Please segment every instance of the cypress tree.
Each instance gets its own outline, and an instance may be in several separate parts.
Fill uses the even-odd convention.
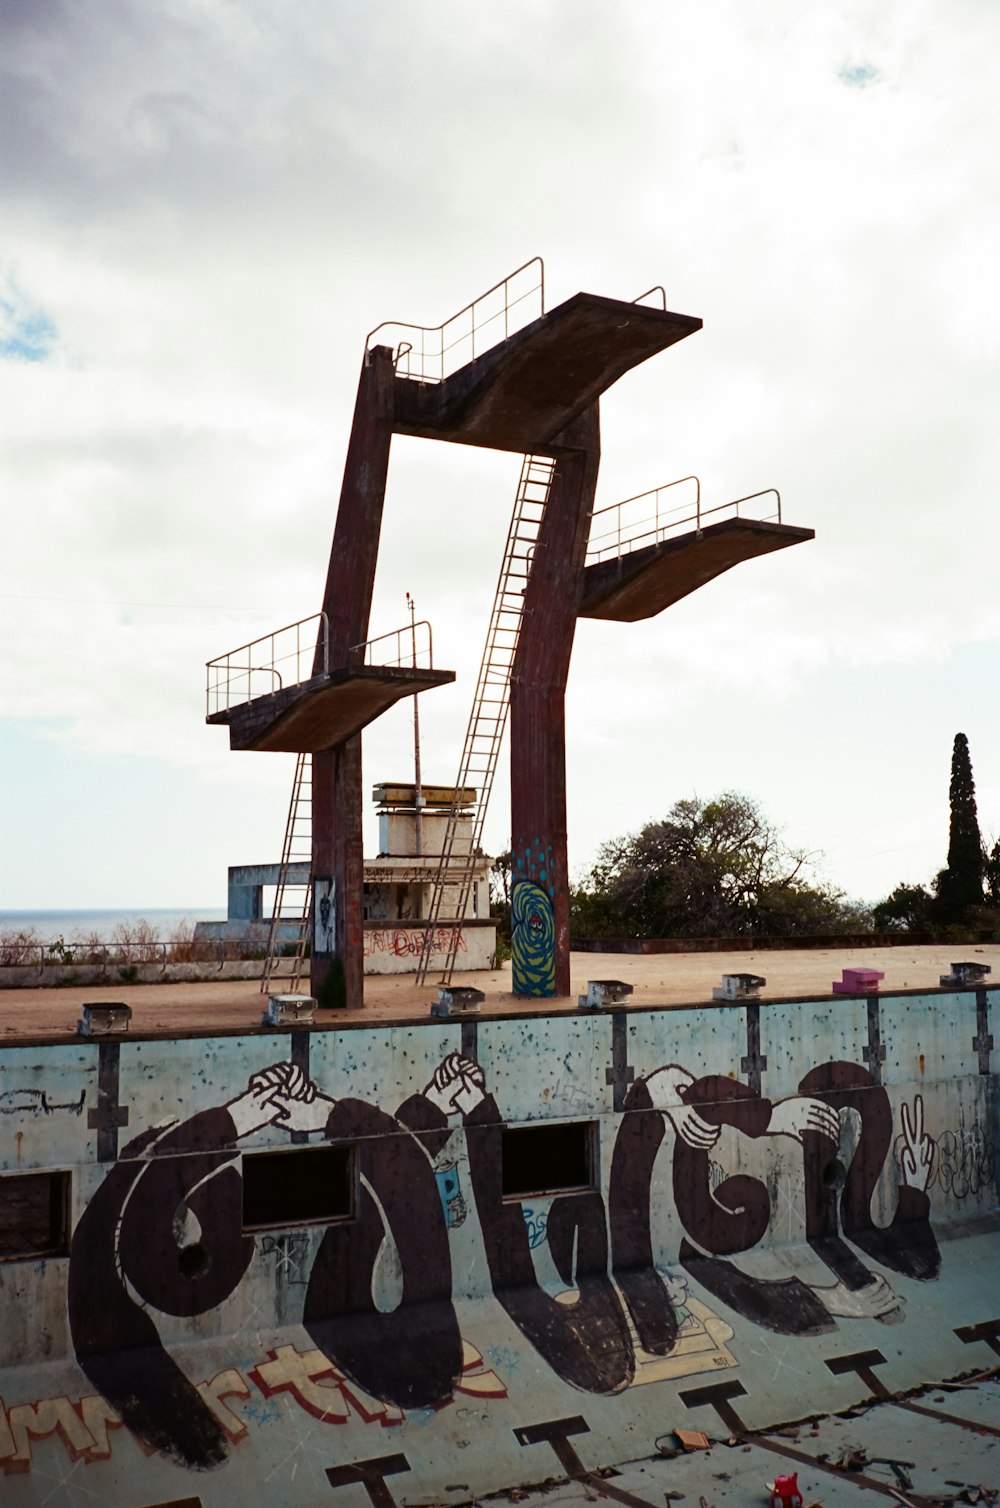
[[[954,739],[949,793],[950,801],[950,823],[947,865],[937,878],[940,918],[947,923],[962,921],[969,906],[983,905],[984,853],[978,821],[972,770],[967,737],[959,732]]]

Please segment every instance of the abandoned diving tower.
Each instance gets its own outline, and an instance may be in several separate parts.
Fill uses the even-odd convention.
[[[380,324],[366,340],[321,612],[209,663],[207,721],[228,724],[232,749],[294,751],[299,758],[288,833],[301,817],[302,791],[309,782],[310,866],[300,908],[302,953],[309,942],[311,991],[322,1006],[361,1005],[363,993],[362,730],[400,699],[452,682],[454,673],[434,667],[428,623],[367,641],[392,437],[396,433],[520,453],[524,460],[454,792],[456,796],[428,908],[417,982],[438,967],[446,984],[457,960],[437,939],[458,936],[474,877],[473,868],[509,712],[512,849],[513,993],[528,997],[567,996],[570,990],[564,699],[578,617],[631,621],[653,616],[740,561],[813,538],[812,531],[782,523],[780,497],[774,489],[712,509],[702,509],[699,482],[691,476],[594,513],[600,458],[599,399],[622,375],[702,328],[700,318],[668,311],[661,287],[629,302],[581,292],[546,311],[543,264],[535,258],[437,328]],[[471,843],[461,792],[476,790]]]

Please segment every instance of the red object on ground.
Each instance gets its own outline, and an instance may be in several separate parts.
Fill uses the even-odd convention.
[[[775,1477],[771,1498],[771,1508],[802,1508],[803,1500],[798,1490],[796,1474]]]

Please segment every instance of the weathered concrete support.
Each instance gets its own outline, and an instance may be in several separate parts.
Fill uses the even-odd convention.
[[[323,1006],[361,1005],[363,996],[363,944],[360,901],[363,889],[361,736],[357,735],[335,749],[313,755],[312,847],[314,884],[314,926],[310,976],[312,993]],[[367,354],[361,373],[323,601],[328,620],[330,665],[347,665],[350,649],[367,638],[390,451],[395,377],[391,350],[378,346]],[[322,646],[318,645],[314,673],[322,667]]]
[[[510,702],[512,843],[513,993],[533,997],[569,995],[569,926],[564,701],[580,597],[589,528],[600,460],[599,408],[596,402],[557,438],[562,451],[541,526],[525,593],[524,618],[512,673]]]

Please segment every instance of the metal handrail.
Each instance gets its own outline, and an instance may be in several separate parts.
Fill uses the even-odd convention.
[[[689,475],[633,496],[595,512],[592,518],[592,527],[587,556],[588,561],[597,561],[609,555],[620,555],[624,544],[631,544],[635,540],[658,535],[682,524],[696,520],[696,527],[700,527],[701,508],[700,497],[700,479],[694,475]],[[660,494],[692,481],[695,485],[695,514],[688,513],[681,519],[670,523],[666,521],[671,514],[681,512],[680,508],[670,510],[661,517]],[[623,511],[632,504],[641,503],[650,498],[656,499],[652,519],[645,517],[623,528]],[[594,534],[593,527],[600,518],[612,513],[617,515],[616,528]],[[627,532],[637,527],[642,527],[642,533]],[[602,540],[613,538],[613,543],[603,544]],[[643,527],[652,521],[652,528]]]
[[[386,633],[361,644],[351,646],[348,652],[349,662],[386,667],[428,668],[433,670],[433,646],[432,629],[429,620],[417,620],[416,622]],[[372,653],[375,646],[394,639],[397,651],[395,658],[375,660]],[[426,630],[419,645],[416,630]],[[405,651],[403,647],[404,637],[407,642]]]
[[[635,304],[638,304],[651,295],[657,293],[661,295],[662,307],[665,312],[667,308],[665,288],[661,285],[654,285],[631,301]]]
[[[109,967],[126,968],[142,965],[159,965],[161,973],[172,963],[192,963],[198,966],[217,965],[220,970],[226,962],[245,961],[247,952],[260,952],[266,939],[263,934],[257,937],[231,938],[208,937],[176,941],[155,939],[134,942],[83,940],[32,943],[25,946],[25,963],[5,966],[36,968],[39,975],[60,968],[99,968],[106,974]],[[196,948],[199,957],[176,959],[171,956],[177,952],[190,952]]]
[[[775,497],[777,506],[774,514],[766,515],[758,521],[782,523],[781,497],[777,488],[768,488],[735,500],[731,503],[721,505],[709,512],[716,512],[726,507],[734,507],[737,511],[737,517],[740,503],[748,502],[760,497],[771,495]]]
[[[539,294],[539,314],[545,313],[544,260],[535,255],[437,327],[424,327],[403,321],[385,321],[368,333],[365,345],[366,363],[376,337],[384,331],[412,332],[421,338],[416,342],[405,338],[397,342],[394,360],[397,375],[429,383],[438,383],[465,362],[457,363],[454,368],[446,369],[446,356],[464,342],[470,342],[468,361],[510,336],[534,315],[520,322],[512,330],[510,316],[513,309],[535,293]],[[510,295],[510,285],[523,273],[537,264],[539,281],[513,299]],[[477,323],[477,310],[488,298],[503,290],[503,306]],[[502,318],[504,332],[477,349],[477,335]],[[468,330],[451,338],[445,333],[466,316],[470,316]],[[410,366],[410,356],[415,358],[413,371]]]
[[[295,673],[289,684],[295,684],[311,676],[317,641],[312,637],[304,644],[302,631],[306,626],[319,622],[319,638],[322,648],[322,674],[329,672],[329,619],[324,611],[266,634],[206,663],[206,715],[210,716],[237,704],[254,700],[252,678],[253,674],[268,674],[273,678],[270,690],[281,689],[286,682],[277,666],[289,660],[295,660]],[[295,633],[294,646],[279,654],[277,643],[281,636]],[[262,645],[270,645],[270,656],[256,654]],[[303,657],[307,657],[308,671],[305,677],[301,674]],[[246,655],[246,662],[241,662],[240,657]]]
[[[588,546],[587,563],[592,564],[608,558],[616,558],[652,544],[693,525],[695,533],[700,534],[705,525],[705,521],[720,513],[732,512],[732,516],[740,517],[740,506],[758,498],[773,496],[776,500],[776,510],[758,517],[757,522],[782,522],[780,494],[776,488],[769,488],[705,510],[701,508],[699,479],[692,475],[634,496],[595,512],[593,522],[612,513],[617,514],[616,526],[591,535]],[[681,508],[660,512],[660,494],[685,482],[694,482],[696,486],[695,510],[678,517]],[[656,498],[653,514],[624,524],[622,511],[631,504],[641,503],[648,498]]]

